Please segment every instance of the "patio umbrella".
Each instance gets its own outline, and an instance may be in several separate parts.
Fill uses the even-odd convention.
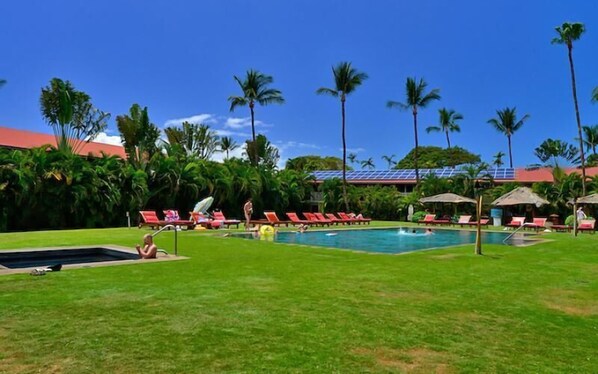
[[[451,193],[444,193],[442,194],[436,195],[428,197],[422,198],[419,201],[422,203],[471,203],[475,204],[477,202],[473,199],[469,198],[455,194]]]
[[[598,204],[598,193],[597,193],[595,194],[594,194],[582,197],[578,199],[577,198],[577,203],[586,204]]]
[[[193,212],[204,213],[202,214],[207,214],[207,210],[209,209],[212,204],[214,200],[214,198],[210,196],[198,202],[195,206],[193,210]]]
[[[498,206],[521,205],[534,205],[539,208],[542,205],[549,204],[549,202],[533,192],[530,188],[526,187],[518,187],[493,201],[492,205]]]

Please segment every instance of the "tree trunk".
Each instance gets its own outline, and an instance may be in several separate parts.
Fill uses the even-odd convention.
[[[451,147],[449,135],[448,129],[446,132],[446,137],[448,148],[449,150]]]
[[[572,83],[573,96],[577,123],[579,140],[580,142],[580,157],[582,173],[582,195],[585,196],[586,194],[586,180],[585,159],[583,143],[582,131],[582,127],[581,123],[577,97],[576,90],[576,84],[574,68],[573,60],[572,55],[572,44],[568,42],[568,54],[570,66]]]
[[[343,198],[346,212],[349,213],[349,208],[347,196],[346,175],[346,149],[345,126],[345,97],[344,92],[341,96],[341,103],[342,125],[342,135],[343,157],[343,177],[342,184]]]
[[[416,188],[418,187],[419,183],[419,178],[418,157],[418,140],[417,119],[417,110],[414,106],[413,110],[414,126],[415,145],[414,152],[414,165],[416,177]]]
[[[252,139],[254,150],[254,165],[257,166],[259,162],[259,157],[257,149],[256,138],[254,122],[254,103],[252,100],[249,104],[251,115],[252,138]]]
[[[513,160],[512,156],[511,141],[511,136],[509,135],[507,135],[508,141],[509,156],[510,164],[510,168],[513,168]]]
[[[476,210],[477,217],[476,232],[475,253],[477,255],[482,255],[481,231],[481,222],[482,200],[482,195],[480,194],[477,199]]]

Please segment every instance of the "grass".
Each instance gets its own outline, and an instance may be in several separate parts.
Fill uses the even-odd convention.
[[[44,371],[57,373],[202,372],[488,372],[597,373],[598,365],[595,353],[598,346],[598,256],[596,235],[543,234],[551,241],[524,248],[484,245],[484,256],[474,256],[472,245],[394,256],[297,246],[213,236],[205,232],[182,232],[179,236],[179,252],[190,260],[70,270],[38,277],[21,274],[0,277],[0,372],[21,373]],[[101,244],[134,245],[145,231],[134,229],[106,229],[0,234],[0,248]],[[170,248],[172,232],[157,237],[160,247]]]

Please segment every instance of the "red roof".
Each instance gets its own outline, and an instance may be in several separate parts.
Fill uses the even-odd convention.
[[[57,144],[54,135],[34,132],[30,131],[4,127],[0,127],[0,147],[22,149],[28,149],[42,146],[48,144],[54,146]],[[117,156],[122,158],[126,158],[125,149],[121,146],[95,142],[90,142],[82,145],[77,153],[82,156],[86,156],[90,153],[95,156],[101,156],[102,152],[108,155]]]
[[[551,168],[542,168],[530,170],[527,170],[523,168],[519,168],[515,170],[515,181],[523,183],[544,182],[554,182]],[[598,175],[598,167],[586,167],[586,177],[592,177]],[[576,173],[581,175],[581,169],[571,167],[569,168],[564,168],[564,170],[567,174]]]

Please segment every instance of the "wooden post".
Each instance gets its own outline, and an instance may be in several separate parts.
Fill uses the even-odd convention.
[[[478,255],[482,255],[481,233],[481,223],[482,201],[482,195],[480,194],[477,199],[476,203],[477,221],[477,228],[475,246],[475,254]]]

